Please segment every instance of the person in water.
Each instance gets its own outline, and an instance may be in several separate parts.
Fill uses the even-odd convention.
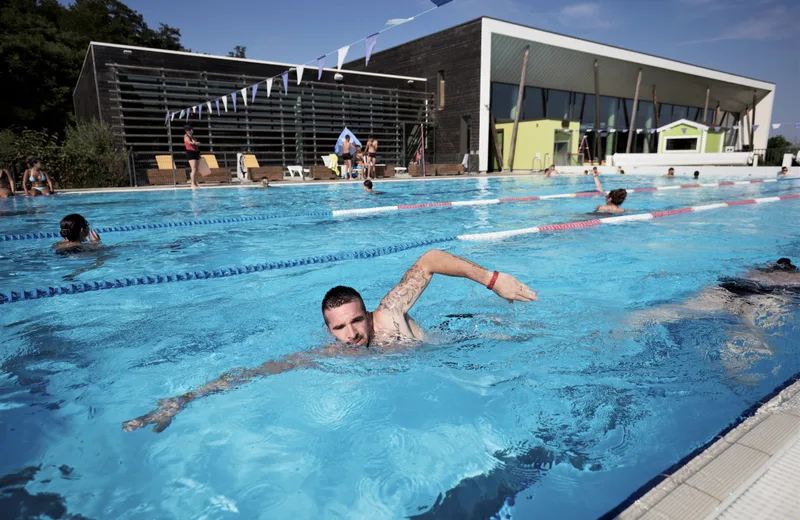
[[[788,173],[788,168],[784,166],[778,174],[778,177],[787,177],[789,172]]]
[[[675,176],[675,172],[674,168],[669,168],[668,171],[669,172],[665,175],[663,176],[666,178],[674,178]]]
[[[29,158],[28,163],[28,169],[24,172],[22,182],[23,191],[29,196],[50,195],[55,194],[51,178],[41,169],[42,165],[40,160],[35,158]]]
[[[425,333],[408,313],[436,274],[469,279],[482,285],[510,303],[515,301],[530,302],[538,299],[536,293],[511,275],[488,270],[466,259],[438,250],[430,250],[421,256],[404,275],[399,283],[388,292],[374,311],[368,311],[360,294],[352,287],[338,286],[330,289],[323,298],[321,308],[325,326],[338,342],[311,352],[295,354],[282,359],[268,361],[254,369],[235,369],[224,374],[219,378],[195,390],[174,398],[160,400],[157,409],[137,418],[122,423],[123,430],[132,431],[152,424],[154,433],[163,431],[187,404],[206,395],[228,390],[257,376],[274,375],[291,370],[316,367],[315,359],[364,355],[375,349],[378,353],[413,347],[425,338]]]
[[[14,181],[9,171],[5,169],[0,169],[0,199],[10,197],[15,195]]]
[[[53,245],[54,249],[59,252],[70,252],[79,251],[87,249],[87,242],[92,245],[88,248],[99,246],[100,242],[100,237],[95,231],[90,229],[89,224],[84,217],[79,214],[71,214],[64,217],[60,223],[60,234],[63,238],[63,240]]]
[[[384,193],[385,192],[378,191],[374,191],[373,188],[373,182],[368,179],[364,181],[363,185],[363,189],[368,193],[376,195],[383,195]]]
[[[627,191],[624,189],[616,189],[607,193],[604,190],[600,182],[598,174],[596,172],[593,177],[598,191],[606,194],[606,204],[599,206],[595,209],[595,213],[622,213],[626,210],[620,207],[627,197]]]
[[[695,171],[693,175],[694,179],[697,180],[698,180],[700,176],[700,172],[699,171]]]

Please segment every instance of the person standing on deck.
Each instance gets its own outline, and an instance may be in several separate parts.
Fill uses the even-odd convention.
[[[376,159],[378,148],[378,141],[371,136],[369,136],[366,148],[367,179],[370,180],[375,177],[375,171]]]
[[[190,166],[190,177],[191,187],[194,188],[199,187],[196,180],[197,170],[200,158],[199,149],[198,147],[200,143],[193,137],[193,129],[191,125],[185,125],[184,128],[185,132],[184,139],[184,144],[186,151],[187,160]]]
[[[346,168],[346,173],[347,179],[351,179],[353,171],[352,162],[354,147],[349,135],[346,135],[343,142],[342,151],[342,157],[345,162]]]

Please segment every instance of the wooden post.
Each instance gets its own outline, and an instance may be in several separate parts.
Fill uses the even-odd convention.
[[[171,118],[168,118],[167,121],[168,139],[169,151],[171,163],[172,172],[173,180],[173,187],[177,186],[176,185],[176,175],[174,158],[173,153],[173,148],[171,128]]]
[[[750,139],[751,149],[755,150],[754,145],[754,132],[753,125],[755,125],[756,119],[756,109],[757,99],[755,91],[753,94],[753,103],[752,107],[753,107],[752,125],[750,125]]]
[[[707,87],[703,115],[703,122],[708,122],[708,116],[707,118],[710,92],[710,87]]]
[[[715,111],[714,122],[715,126],[717,125],[721,125],[721,121],[720,114],[721,110],[720,109],[720,104],[718,101],[716,107]]]
[[[656,86],[654,83],[652,91],[654,107],[655,123],[655,127],[657,130],[660,126],[659,121],[659,107],[657,99],[657,93]]]
[[[514,122],[511,139],[508,169],[513,172],[514,168],[514,164],[515,152],[518,128],[524,93],[528,58],[530,46],[526,46],[524,53],[517,101]]]
[[[596,108],[595,137],[595,155],[598,162],[598,167],[601,163],[600,154],[600,95],[599,72],[599,65],[597,60],[595,60],[594,65],[595,100]]]
[[[498,164],[502,171],[503,165],[503,158],[502,149],[500,148],[494,117],[490,115],[490,128],[492,135],[495,148],[496,156]]]
[[[638,72],[635,93],[632,110],[631,119],[628,126],[629,129],[628,134],[628,138],[626,148],[626,154],[629,154],[631,148],[633,136],[635,134],[637,113],[639,96],[639,91],[642,74],[642,69],[640,68]]]

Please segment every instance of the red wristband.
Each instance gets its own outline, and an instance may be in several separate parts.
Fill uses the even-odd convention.
[[[500,273],[498,271],[494,271],[491,279],[489,283],[486,287],[490,290],[493,290],[493,288],[495,284]]]

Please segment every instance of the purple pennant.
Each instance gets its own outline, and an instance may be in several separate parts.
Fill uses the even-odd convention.
[[[253,85],[252,86],[252,96],[251,103],[254,103],[259,84],[257,83]]]
[[[714,128],[715,132],[719,132],[721,128],[720,126],[715,126]]]
[[[366,46],[366,65],[368,65],[371,56],[374,48],[377,42],[378,37],[379,33],[375,33],[365,38],[367,39],[365,40]]]
[[[752,125],[752,128],[755,133],[759,127],[759,125]]]
[[[287,94],[288,92],[288,72],[284,72],[282,75],[282,77],[284,88],[284,93]]]
[[[218,97],[215,101],[217,111],[218,115],[219,117],[220,115],[220,108],[219,103],[219,99]]]
[[[238,111],[237,110],[237,100],[236,93],[235,91],[231,93],[231,95],[233,106],[234,112]]]
[[[187,109],[186,112],[186,120],[188,123],[189,119],[189,118],[191,111]]]
[[[323,69],[325,65],[325,56],[320,56],[317,61],[318,61],[318,80],[322,80],[321,79],[323,73]]]
[[[687,132],[687,128],[684,127],[681,129],[683,134],[686,134]]]
[[[431,0],[433,4],[434,4],[438,7],[440,7],[452,1],[453,0]]]
[[[167,111],[165,118],[165,122],[164,124],[166,125],[168,123],[170,115],[171,114]]]

